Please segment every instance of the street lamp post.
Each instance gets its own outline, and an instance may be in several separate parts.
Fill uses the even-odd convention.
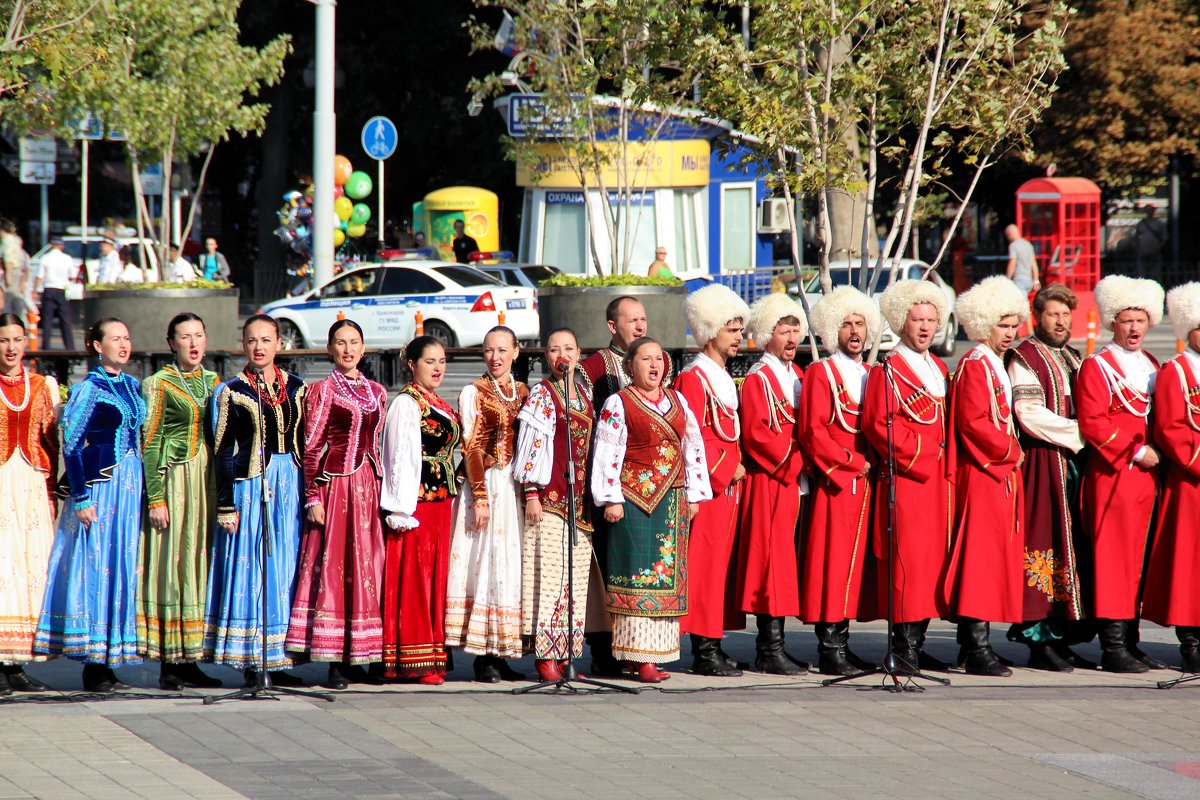
[[[315,285],[319,285],[333,278],[335,212],[334,207],[334,161],[336,150],[336,117],[334,109],[335,69],[335,0],[310,0],[316,5],[315,102],[313,121],[314,128],[313,147],[313,186],[312,255]]]

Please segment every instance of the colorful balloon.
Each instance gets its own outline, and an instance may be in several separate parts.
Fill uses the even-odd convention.
[[[353,211],[350,218],[351,222],[357,225],[363,225],[371,219],[371,208],[364,203],[358,203],[353,205]]]
[[[350,160],[342,155],[336,155],[334,165],[334,179],[335,185],[340,186],[345,185],[353,173],[353,169]]]
[[[344,187],[345,194],[351,198],[356,199],[362,199],[368,196],[374,187],[370,177],[367,173],[360,171],[356,171],[351,174]]]
[[[348,228],[347,232],[350,238],[358,238],[364,235],[366,231],[366,224],[351,224]]]
[[[335,229],[333,235],[333,241],[335,248],[339,247],[346,242],[346,233],[339,229]]]
[[[354,210],[354,203],[348,197],[342,196],[335,199],[334,209],[335,213],[339,220],[345,221],[350,219]]]

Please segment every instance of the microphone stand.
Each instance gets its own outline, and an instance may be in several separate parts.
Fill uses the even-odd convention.
[[[267,667],[267,634],[268,596],[267,588],[268,560],[274,557],[274,549],[271,537],[271,501],[269,485],[267,479],[267,466],[265,440],[266,433],[265,414],[261,389],[255,385],[258,411],[257,427],[262,487],[260,494],[260,504],[262,542],[260,555],[261,605],[260,649],[261,657],[255,685],[219,695],[212,695],[203,697],[203,705],[209,705],[226,700],[237,699],[267,699],[278,700],[281,694],[293,695],[334,702],[335,698],[329,694],[273,685]],[[251,365],[249,372],[256,377],[256,384],[266,380],[262,370]],[[286,392],[286,385],[280,385],[280,392]]]
[[[918,678],[948,686],[951,680],[925,674],[919,671],[917,664],[909,664],[897,658],[893,649],[894,635],[894,594],[895,578],[894,574],[896,495],[896,481],[895,477],[896,457],[893,433],[894,410],[892,403],[895,390],[895,383],[889,356],[881,363],[885,384],[886,462],[887,476],[887,604],[886,625],[887,645],[884,658],[880,666],[847,675],[822,680],[822,686],[829,686],[873,675],[883,675],[883,682],[878,688],[893,692],[924,691],[924,687],[916,685],[913,681]],[[890,677],[892,684],[886,683]]]
[[[571,385],[573,381],[569,379],[568,370],[564,369],[563,379],[564,399],[564,414],[562,420],[566,437],[566,466],[567,506],[569,510],[566,521],[568,532],[567,564],[568,618],[567,656],[561,679],[539,682],[529,686],[511,689],[513,695],[521,695],[547,688],[564,689],[572,693],[581,693],[581,689],[576,684],[637,695],[641,689],[599,681],[579,675],[575,669],[574,642],[574,550],[578,542],[578,531],[575,516],[576,500],[575,473],[575,450],[570,428],[571,400]]]

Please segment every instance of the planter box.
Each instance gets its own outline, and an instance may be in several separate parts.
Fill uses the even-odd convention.
[[[688,289],[683,286],[600,286],[596,287],[543,287],[538,289],[538,301],[542,344],[545,344],[549,332],[559,327],[569,327],[575,331],[581,348],[599,348],[607,345],[612,338],[606,323],[605,311],[609,302],[621,296],[633,296],[645,305],[648,321],[648,334],[661,343],[664,348],[682,348],[687,346],[687,326],[683,311]]]
[[[238,309],[239,295],[236,286],[224,289],[182,288],[176,289],[118,289],[86,292],[81,305],[86,326],[103,317],[115,317],[121,319],[129,328],[135,350],[167,350],[165,337],[169,321],[178,313],[189,311],[204,319],[207,335],[207,346],[210,351],[221,349],[237,349],[241,346]]]

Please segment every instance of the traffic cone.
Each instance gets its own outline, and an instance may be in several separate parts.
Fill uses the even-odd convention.
[[[424,335],[424,319],[423,315],[420,311],[416,311],[414,317],[414,336],[420,336]]]
[[[344,310],[339,309],[337,316],[337,321],[342,321],[346,319],[346,315]]]
[[[1096,344],[1098,325],[1096,309],[1089,309],[1087,319],[1086,355],[1094,355],[1096,348]]]
[[[1176,354],[1180,354],[1183,353],[1186,347],[1186,342],[1181,339],[1177,339],[1176,344]]]
[[[505,325],[506,319],[506,314],[502,309],[498,314],[498,325],[502,326]]]
[[[40,313],[36,310],[30,310],[28,313],[28,328],[27,333],[29,351],[38,351],[38,346],[39,335],[38,324],[40,321]]]

